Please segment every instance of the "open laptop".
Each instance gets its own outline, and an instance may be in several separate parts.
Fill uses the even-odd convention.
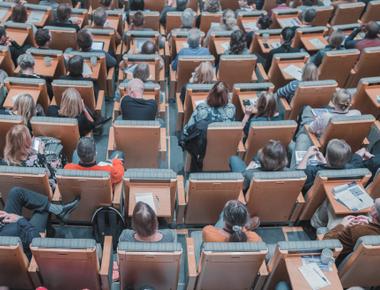
[[[93,41],[92,44],[91,49],[94,50],[103,50],[104,46],[104,42],[100,41]]]

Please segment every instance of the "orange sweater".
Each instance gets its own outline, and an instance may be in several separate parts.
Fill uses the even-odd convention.
[[[207,225],[209,226],[204,227],[202,231],[203,241],[206,242],[228,242],[230,237],[230,235],[221,229],[215,227],[211,225]],[[262,241],[261,237],[254,232],[246,230],[243,232],[245,232],[247,236],[248,242],[257,242]]]
[[[112,161],[112,165],[105,165],[101,166],[96,164],[96,165],[89,167],[82,166],[79,164],[70,163],[65,166],[64,169],[73,170],[86,170],[105,171],[110,172],[111,176],[111,180],[112,184],[116,184],[122,181],[122,179],[124,172],[124,167],[122,161],[119,159],[113,159]]]

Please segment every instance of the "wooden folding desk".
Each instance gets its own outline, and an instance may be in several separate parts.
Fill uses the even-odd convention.
[[[228,37],[215,37],[213,41],[214,41],[215,46],[217,54],[220,55],[224,54],[224,53],[228,48],[229,50],[230,38]]]
[[[254,16],[250,17],[241,17],[241,25],[246,33],[257,30],[257,22],[259,18],[260,17]]]
[[[281,45],[281,36],[279,35],[270,35],[267,41],[264,41],[262,35],[260,36],[259,37],[258,42],[262,53],[264,54],[268,54],[271,50],[277,47],[279,46],[277,45]],[[266,47],[265,43],[268,44],[268,47]]]
[[[33,57],[35,61],[35,65],[34,70],[35,74],[42,76],[53,78],[55,76],[56,70],[58,66],[58,60],[56,57],[48,56],[37,55],[33,55]],[[50,58],[51,62],[49,66],[46,65],[45,61],[45,57],[46,57]],[[21,70],[18,66],[15,71],[15,73],[17,73]]]
[[[179,51],[183,48],[188,48],[187,38],[177,38],[175,39],[175,43],[176,53],[178,54]]]
[[[277,15],[277,21],[281,28],[296,26],[300,27],[302,24],[298,18],[297,15],[291,14],[293,15]]]
[[[91,60],[86,58],[84,60],[84,64],[87,64],[89,68],[91,68],[92,73],[90,77],[92,79],[96,81],[99,81],[100,71],[101,64],[98,58],[96,65],[94,67],[91,63]]]
[[[93,41],[102,42],[103,42],[104,46],[103,47],[103,51],[109,52],[112,35],[108,35],[92,34],[93,40]]]
[[[365,92],[371,101],[374,107],[377,108],[378,112],[380,112],[380,86],[369,86],[369,87],[365,89]],[[378,116],[379,115],[375,116],[377,118]],[[379,100],[378,98],[379,96]]]
[[[14,41],[21,46],[23,46],[29,35],[28,30],[26,29],[21,29],[9,27],[7,27],[6,30],[7,35],[10,39]]]
[[[326,39],[324,38],[322,34],[306,34],[301,36],[301,41],[303,45],[307,51],[312,52],[317,51],[324,48],[328,43]],[[318,40],[321,42],[321,46],[320,47],[316,47],[312,42],[314,41],[312,40]]]
[[[85,16],[84,14],[80,13],[76,12],[78,13],[72,12],[70,19],[72,22],[72,23],[76,24],[81,28],[82,28]],[[77,20],[79,21],[76,21]]]
[[[257,112],[257,108],[256,103],[258,98],[257,93],[259,92],[255,91],[250,91],[252,92],[246,91],[242,91],[244,92],[240,92],[237,96],[239,102],[237,103],[240,105],[238,105],[234,103],[236,107],[237,113],[236,115],[240,115],[240,116],[245,114],[245,109],[244,100],[249,100],[251,103],[251,105],[255,105],[254,106],[252,114],[256,114]]]
[[[33,10],[27,10],[28,16],[27,23],[33,24],[38,27],[42,27],[45,26],[49,16],[49,11]]]
[[[38,87],[30,86],[24,86],[12,85],[12,86],[8,93],[3,105],[6,108],[11,108],[13,107],[14,97],[20,94],[24,94],[26,93],[31,95],[35,103],[37,104],[41,92],[39,88]]]
[[[281,72],[282,76],[285,80],[286,81],[290,81],[295,79],[294,77],[284,71],[284,69],[290,65],[293,65],[298,67],[302,70],[304,66],[305,65],[304,60],[288,60],[284,61],[280,61],[280,62],[278,65]]]

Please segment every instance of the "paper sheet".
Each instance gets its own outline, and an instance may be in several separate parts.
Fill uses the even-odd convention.
[[[221,46],[224,50],[228,50],[230,48],[230,44],[227,42],[225,42],[221,44]]]
[[[252,31],[252,30],[254,31],[258,30],[257,23],[252,21],[253,22],[245,22],[243,25],[245,30]]]
[[[45,13],[44,11],[39,11],[33,10],[29,15],[29,16],[26,22],[29,23],[37,23],[41,22],[42,19]]]
[[[92,71],[91,67],[86,63],[84,63],[83,66],[83,75],[90,76],[88,75],[92,75],[93,72]]]
[[[367,208],[373,205],[373,199],[366,192],[361,189],[358,185],[354,184],[347,187],[339,187],[343,190],[340,190],[335,188],[333,189],[334,195],[337,200],[342,203],[348,208],[353,211],[360,210]]]
[[[287,27],[300,26],[300,22],[295,18],[287,18],[285,19],[280,19],[278,20],[280,23],[282,27]]]
[[[330,282],[321,270],[316,263],[310,263],[299,267],[299,270],[302,274],[304,278],[308,283],[313,290],[317,290],[328,286],[331,284]]]
[[[321,49],[325,47],[325,44],[318,38],[313,38],[308,41],[316,48],[319,49]]]
[[[288,74],[294,78],[298,80],[301,80],[302,78],[302,69],[299,67],[292,64],[283,69],[284,72]]]
[[[274,49],[280,47],[281,45],[281,43],[277,41],[273,41],[275,42],[270,42],[270,47]]]
[[[139,202],[143,202],[149,205],[154,211],[157,215],[156,205],[155,205],[153,193],[136,193],[135,198],[136,203]]]

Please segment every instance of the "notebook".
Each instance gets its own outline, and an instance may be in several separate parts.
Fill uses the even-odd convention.
[[[41,22],[43,17],[45,13],[44,11],[38,11],[32,10],[34,11],[31,11],[26,22],[29,23],[37,23]]]
[[[292,64],[283,69],[284,72],[288,74],[294,78],[298,80],[301,80],[302,78],[302,69],[299,67]]]
[[[325,46],[325,44],[318,38],[312,38],[314,39],[310,39],[309,41],[315,48],[320,49],[324,48]]]
[[[353,211],[358,211],[370,207],[374,204],[373,200],[364,189],[357,184],[358,183],[353,182],[353,183],[346,184],[334,187],[332,191],[336,200],[340,202],[344,205],[349,209]]]

